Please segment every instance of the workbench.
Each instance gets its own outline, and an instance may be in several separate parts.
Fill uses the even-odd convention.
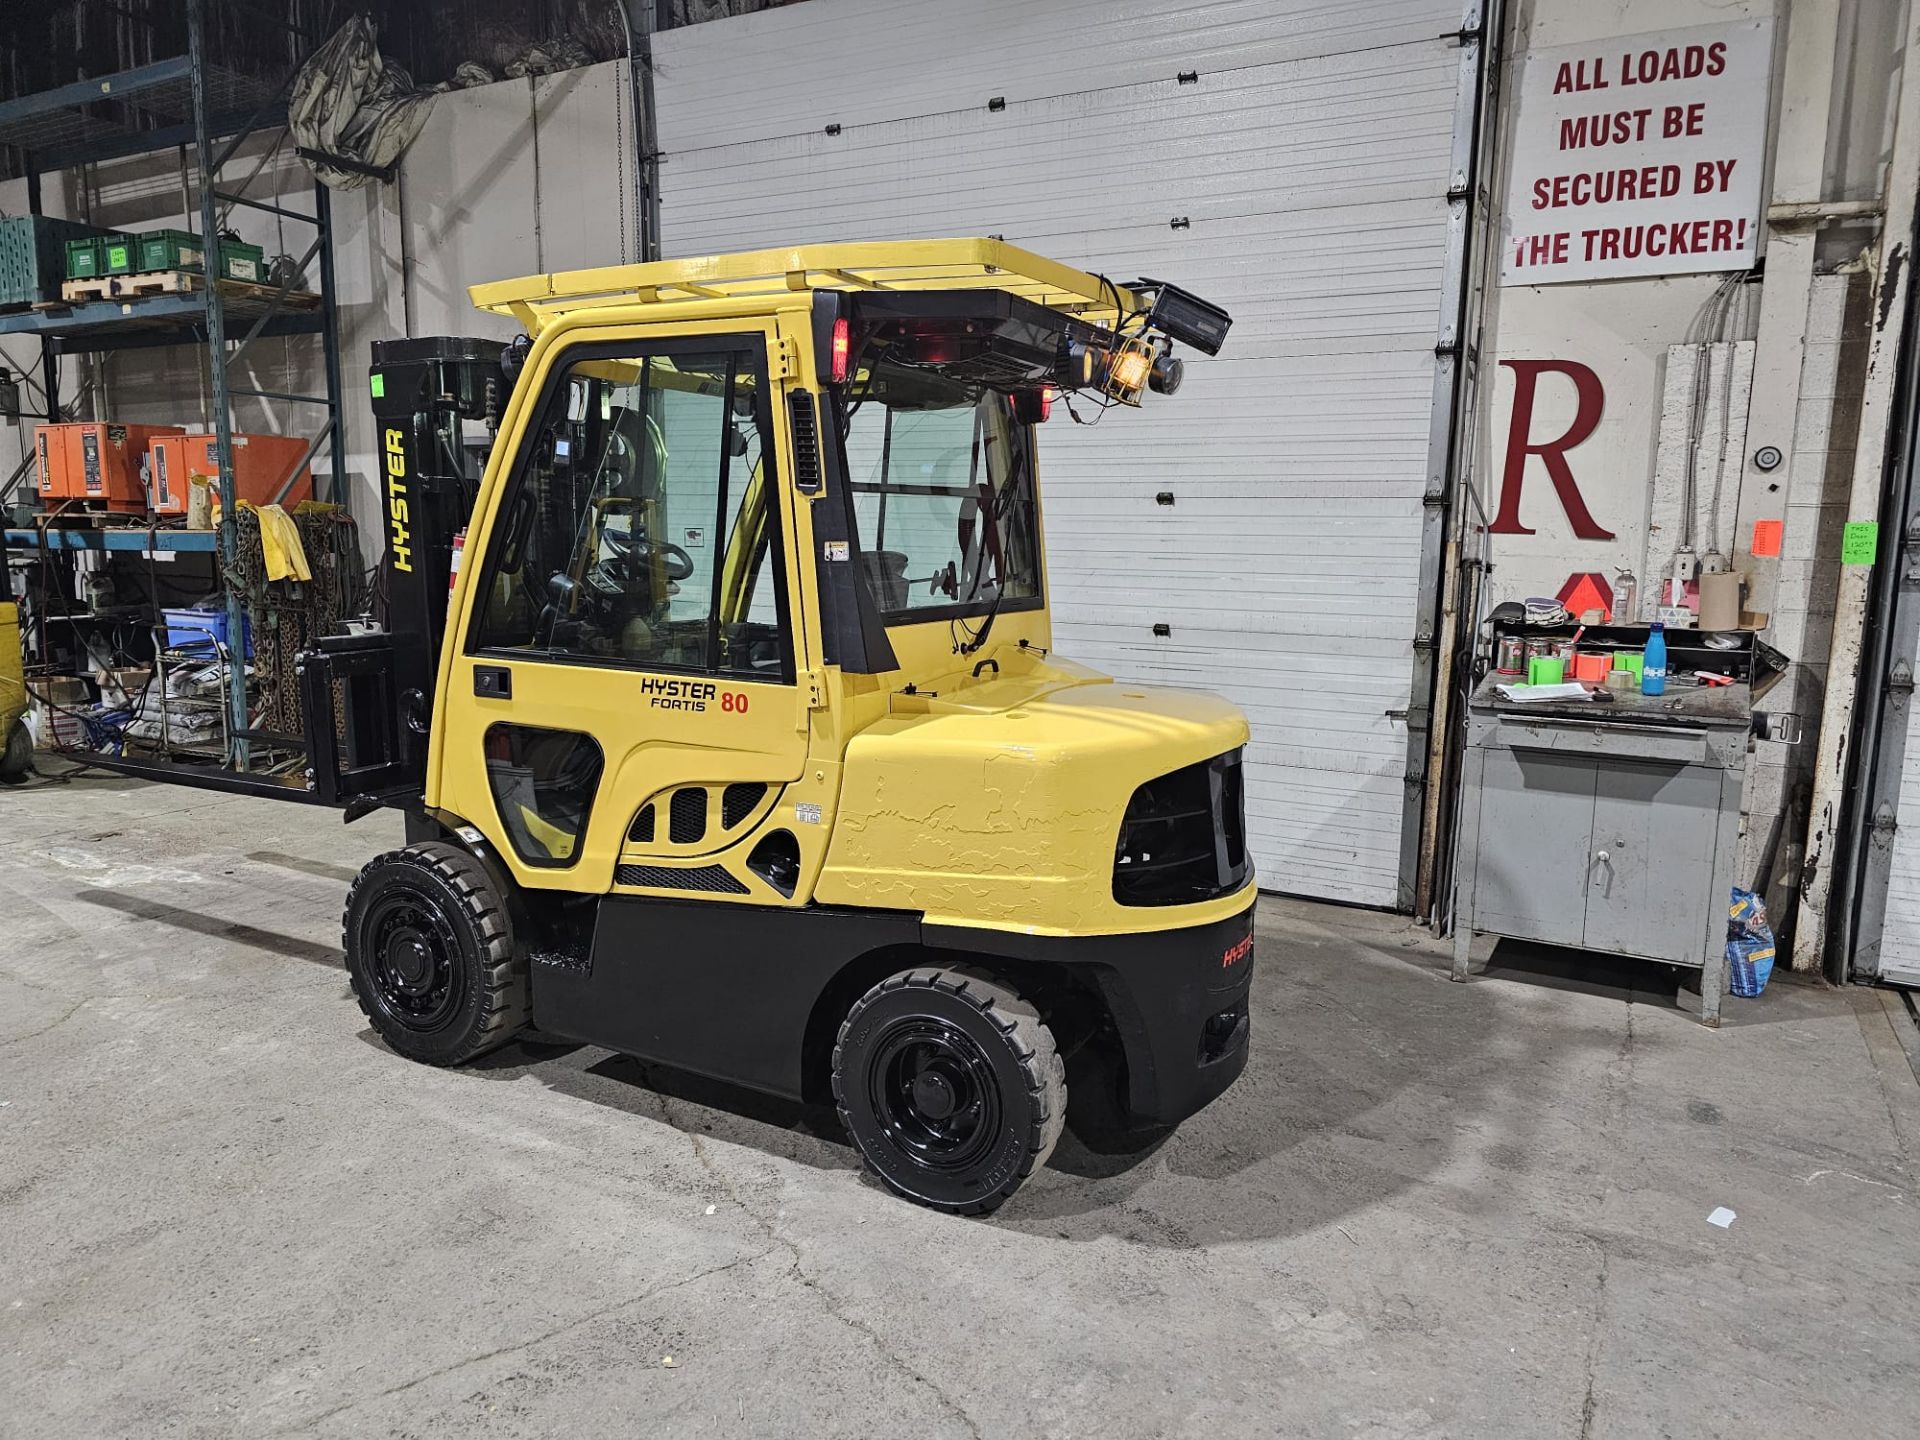
[[[1524,703],[1503,699],[1495,687],[1511,678],[1489,674],[1476,688],[1468,708],[1458,844],[1453,979],[1465,980],[1475,932],[1658,961],[1700,970],[1702,1022],[1717,1027],[1725,979],[1725,945],[1739,834],[1742,788],[1751,737],[1752,692],[1747,683],[1710,687],[1675,681],[1663,697],[1607,690],[1608,698]]]

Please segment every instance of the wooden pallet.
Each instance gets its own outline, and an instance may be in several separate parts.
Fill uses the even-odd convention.
[[[116,276],[118,295],[129,297],[169,294],[191,294],[204,290],[204,277],[196,272],[166,270]]]
[[[170,294],[195,294],[205,290],[206,276],[196,271],[165,270],[63,282],[61,302],[44,302],[34,308],[55,308],[91,300],[131,299]],[[226,301],[252,302],[262,306],[271,305],[280,294],[276,286],[228,279],[220,282],[221,292]],[[319,307],[322,297],[312,292],[293,290],[278,300],[282,309],[309,310]]]
[[[87,279],[69,279],[62,284],[62,299],[67,302],[106,299],[113,298],[115,280],[121,277],[96,277]]]

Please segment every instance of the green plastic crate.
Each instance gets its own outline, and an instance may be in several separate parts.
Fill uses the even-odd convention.
[[[138,270],[142,273],[160,271],[200,271],[203,267],[204,248],[200,236],[190,231],[165,229],[141,233],[138,237]]]
[[[258,284],[266,281],[263,247],[226,239],[221,246],[221,273],[224,278]]]
[[[11,307],[60,298],[61,283],[66,277],[66,246],[70,240],[86,240],[104,233],[99,226],[38,216],[0,217],[0,306]]]
[[[100,243],[102,260],[101,273],[109,276],[133,273],[138,267],[139,251],[138,238],[131,234],[116,232],[103,238]]]
[[[104,256],[101,242],[97,236],[65,241],[65,274],[68,279],[88,279],[97,278],[103,274]]]

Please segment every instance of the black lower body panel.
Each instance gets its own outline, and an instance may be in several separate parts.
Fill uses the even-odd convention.
[[[1222,1093],[1244,1069],[1248,1053],[1253,907],[1213,924],[1132,935],[1036,937],[1005,931],[925,925],[917,915],[889,911],[761,907],[613,895],[601,899],[588,956],[533,955],[533,1022],[544,1032],[790,1098],[817,1098],[809,1065],[818,1061],[844,1013],[874,979],[915,965],[1000,956],[1029,966],[1066,967],[1097,993],[1113,1021],[1125,1065],[1124,1108],[1131,1127],[1148,1128],[1176,1124]]]
[[[1228,1088],[1245,1068],[1250,1046],[1249,988],[1253,963],[1253,902],[1250,897],[1245,911],[1207,925],[1129,935],[1045,937],[954,927],[923,926],[925,942],[1035,962],[1076,967],[1096,985],[1114,1022],[1127,1071],[1123,1099],[1128,1124],[1141,1129],[1174,1125],[1200,1110]]]
[[[919,916],[894,912],[760,907],[613,895],[601,899],[589,958],[584,963],[535,954],[533,968],[534,1024],[544,1032],[625,1052],[643,1059],[795,1099],[803,1097],[805,1040],[817,1003],[844,966],[873,951],[918,942]]]

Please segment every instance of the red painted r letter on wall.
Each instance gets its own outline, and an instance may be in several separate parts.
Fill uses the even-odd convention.
[[[1588,438],[1601,419],[1604,391],[1597,373],[1579,362],[1560,360],[1503,360],[1498,363],[1514,372],[1515,384],[1498,515],[1489,528],[1491,533],[1534,534],[1533,530],[1522,525],[1518,512],[1527,456],[1540,456],[1576,536],[1582,539],[1613,540],[1614,534],[1601,528],[1588,511],[1565,454]],[[1573,421],[1559,438],[1535,443],[1530,437],[1538,378],[1544,372],[1558,372],[1573,382],[1578,403]]]

